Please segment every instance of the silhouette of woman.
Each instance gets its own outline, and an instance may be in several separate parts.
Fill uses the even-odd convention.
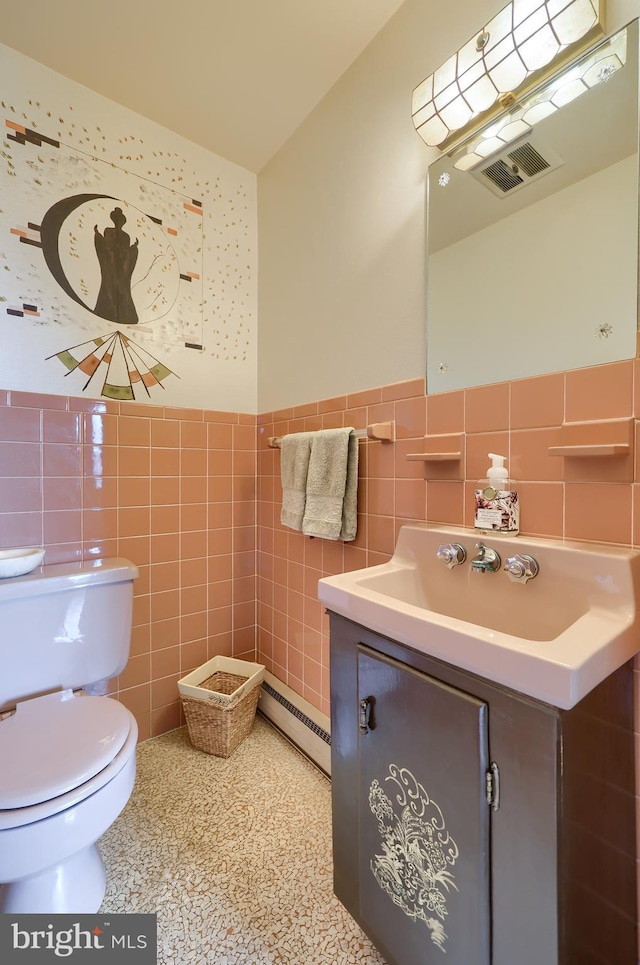
[[[96,252],[100,265],[102,280],[94,311],[99,316],[119,324],[137,324],[138,317],[131,293],[131,279],[138,257],[138,239],[130,245],[130,236],[122,229],[127,219],[119,206],[109,214],[115,228],[106,228],[102,235],[98,229],[98,225],[94,225],[94,240]]]

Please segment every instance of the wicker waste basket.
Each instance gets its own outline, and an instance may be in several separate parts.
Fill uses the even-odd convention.
[[[197,749],[222,758],[228,758],[252,729],[265,670],[263,665],[242,660],[219,656],[214,658],[177,682],[192,745]]]

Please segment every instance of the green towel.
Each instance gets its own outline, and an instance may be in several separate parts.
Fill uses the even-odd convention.
[[[281,478],[283,491],[281,513],[281,524],[296,530],[301,530],[305,508],[307,479],[311,446],[312,432],[305,432],[285,435],[281,443]]]
[[[310,455],[306,485],[306,499],[301,531],[306,535],[333,540],[341,539],[347,541],[355,539],[357,526],[358,442],[351,427],[321,430],[312,434]]]

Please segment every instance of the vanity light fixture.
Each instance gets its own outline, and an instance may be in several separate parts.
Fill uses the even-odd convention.
[[[562,108],[590,89],[608,81],[625,65],[627,58],[627,30],[621,30],[610,39],[599,44],[593,52],[587,54],[575,65],[543,85],[518,104],[517,108],[505,114],[474,138],[470,138],[455,154],[454,168],[464,171],[471,170],[514,140],[527,135],[539,122]]]
[[[413,91],[412,114],[416,130],[427,144],[446,150],[463,139],[473,127],[486,122],[492,115],[516,102],[516,93],[538,84],[545,73],[603,35],[604,0],[511,0],[479,33]]]

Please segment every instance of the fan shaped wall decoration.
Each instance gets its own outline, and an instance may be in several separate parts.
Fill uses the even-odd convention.
[[[57,358],[67,369],[67,375],[78,370],[88,376],[83,388],[83,392],[98,373],[103,379],[101,390],[101,396],[118,401],[132,401],[136,399],[135,386],[142,387],[150,397],[149,389],[155,386],[162,387],[162,380],[174,373],[165,365],[122,333],[117,332],[95,338],[63,350],[48,359]]]

